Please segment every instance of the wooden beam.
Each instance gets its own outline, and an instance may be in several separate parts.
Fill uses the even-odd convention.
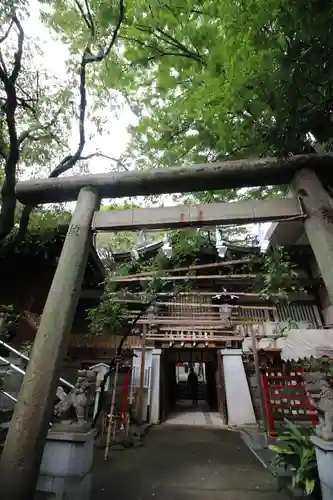
[[[127,299],[117,299],[117,293],[109,294],[115,296],[115,302],[122,302],[137,304],[142,302],[142,297],[147,295],[143,292],[129,294]],[[241,292],[236,293],[240,298],[240,300],[243,299],[255,302],[270,302],[259,293]],[[294,293],[289,296],[291,302],[314,303],[314,298],[312,294],[298,293]],[[102,294],[102,290],[86,289],[81,292],[80,299],[85,300],[99,300]],[[201,291],[203,292],[194,291],[192,292],[179,292],[176,296],[189,296],[198,297],[196,296],[210,297],[214,296],[219,292],[209,292]],[[170,293],[164,292],[156,293],[156,296],[163,297],[170,297]]]
[[[92,225],[93,230],[102,231],[132,231],[140,229],[164,229],[221,225],[244,224],[285,220],[292,220],[303,217],[301,206],[297,199],[272,199],[268,200],[252,200],[229,203],[219,203],[192,205],[183,205],[170,207],[142,208],[135,208],[123,210],[96,211]]]
[[[217,262],[213,263],[196,265],[167,269],[164,271],[167,275],[175,272],[179,272],[196,270],[209,269],[214,268],[227,267],[240,264],[248,264],[253,261],[250,259],[236,259],[238,260],[233,260],[222,262]],[[122,276],[125,278],[138,277],[151,276],[156,274],[156,271],[148,271],[144,272]]]
[[[200,319],[200,317],[190,317],[181,319],[176,316],[171,317],[156,317],[152,319],[139,319],[136,323],[136,325],[142,325],[146,324],[151,325],[166,325],[172,329],[172,325],[182,327],[180,326],[193,327],[200,327],[204,328],[206,326],[212,329],[217,329],[221,330],[226,329],[228,325],[220,320],[216,320],[215,318],[211,320],[207,319]],[[233,319],[229,321],[229,327],[243,324],[248,325],[256,324],[266,321],[263,317],[261,322],[259,318],[250,318],[249,320],[245,320]]]
[[[208,280],[219,281],[220,283],[227,282],[233,284],[241,283],[241,284],[249,282],[259,278],[259,274],[246,274],[224,275],[219,275],[193,275],[171,276],[165,276],[159,277],[159,280],[164,281],[186,281],[190,280],[201,281]],[[125,278],[120,276],[112,279],[111,281],[117,283],[126,283],[146,281],[151,281],[155,278],[153,276]],[[311,279],[300,277],[299,280],[300,282],[308,284],[317,284],[320,280],[319,278]]]
[[[137,416],[139,425],[141,425],[145,419],[143,414],[144,392],[145,370],[146,343],[147,338],[148,326],[143,324],[143,334],[141,338],[141,349],[140,378],[138,396]]]
[[[226,275],[221,275],[193,275],[171,276],[165,276],[159,277],[159,280],[164,281],[171,281],[202,280],[218,280],[227,281],[252,280],[258,277],[256,274],[248,274]],[[119,276],[111,279],[112,282],[126,283],[144,281],[151,281],[155,279],[155,276],[137,277],[133,277],[129,278]]]
[[[133,196],[185,192],[196,192],[200,191],[285,184],[289,184],[296,173],[303,168],[313,169],[320,173],[323,178],[330,178],[333,165],[333,154],[309,154],[307,155],[296,155],[289,158],[269,158],[253,159],[218,162],[181,167],[171,167],[160,169],[146,169],[138,171],[118,172],[103,174],[72,176],[42,179],[34,179],[18,182],[15,189],[16,195],[20,202],[26,205],[33,205],[43,203],[75,201],[81,188],[88,185],[96,188],[101,198],[117,198]]]
[[[216,310],[216,314],[220,314],[219,309],[221,309],[222,305],[215,305],[208,302],[201,302],[203,303],[197,302],[198,303],[192,302],[176,302],[178,301],[161,302],[159,301],[155,303],[156,307],[161,306],[180,306],[184,308],[190,307],[197,308],[207,308],[211,309]],[[263,311],[272,310],[276,310],[276,307],[272,306],[257,306],[235,305],[229,305],[230,309],[257,310]],[[114,301],[116,302],[125,303],[129,303],[130,301],[123,299],[119,299]],[[130,310],[129,313],[139,313],[139,310]],[[137,303],[136,301],[132,302]]]
[[[252,351],[254,360],[255,372],[255,373],[257,380],[258,391],[259,393],[260,411],[262,419],[263,425],[266,432],[267,429],[267,419],[265,411],[265,405],[262,387],[261,382],[261,374],[257,344],[257,340],[254,334],[251,336],[252,344]]]
[[[173,335],[175,336],[163,334],[161,335],[154,335],[148,338],[151,340],[157,341],[180,342],[188,343],[199,342],[203,342],[226,341],[243,341],[245,337],[237,336],[231,336],[233,335],[227,336],[215,335],[211,337],[206,337],[202,336],[193,338],[187,337],[181,337],[181,335]]]

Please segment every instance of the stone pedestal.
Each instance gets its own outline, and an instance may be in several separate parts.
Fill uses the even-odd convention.
[[[333,442],[324,441],[320,438],[316,436],[312,436],[311,439],[315,446],[318,469],[321,484],[322,496],[322,500],[333,500]]]
[[[94,442],[95,430],[89,430],[85,432],[75,431],[56,431],[52,430],[48,433],[40,469],[40,476],[45,476],[61,478],[76,478],[85,476],[91,469],[93,462]]]
[[[91,500],[92,473],[90,473],[81,478],[66,478],[46,476],[40,476],[37,485],[37,491],[34,500]]]

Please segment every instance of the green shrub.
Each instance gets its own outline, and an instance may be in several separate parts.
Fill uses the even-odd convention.
[[[315,448],[310,438],[313,433],[313,429],[306,428],[301,430],[285,418],[286,427],[276,440],[276,444],[269,445],[269,449],[276,453],[275,459],[273,465],[276,471],[282,466],[287,470],[289,468],[292,472],[292,488],[298,487],[307,495],[320,491],[320,487],[316,457]]]

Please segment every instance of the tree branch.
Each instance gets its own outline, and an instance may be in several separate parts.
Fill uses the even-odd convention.
[[[183,55],[185,57],[192,59],[201,64],[204,64],[204,61],[201,56],[197,53],[190,50],[184,45],[166,32],[159,28],[154,29],[149,26],[143,25],[137,25],[136,28],[137,30],[151,35],[169,46],[170,46],[179,51],[179,55]],[[157,48],[155,49],[161,53],[165,52],[162,49]]]
[[[12,27],[14,23],[13,19],[12,18],[7,29],[3,35],[1,36],[0,37],[0,44],[2,44],[8,37],[10,33]]]
[[[87,10],[87,14],[85,13],[83,8],[79,1],[77,0],[75,0],[75,4],[78,8],[83,19],[88,29],[91,31],[93,37],[95,33],[93,21],[91,16],[88,2],[85,0],[86,10]]]
[[[51,173],[49,177],[53,178],[57,177],[70,169],[80,160],[85,144],[85,123],[87,102],[86,79],[86,69],[89,64],[103,61],[109,54],[116,41],[120,29],[125,17],[125,9],[124,0],[119,0],[119,12],[117,22],[106,48],[100,52],[100,54],[94,56],[91,51],[91,47],[95,34],[94,24],[87,0],[84,1],[88,12],[86,16],[80,2],[76,0],[76,3],[90,32],[90,38],[84,50],[81,60],[79,74],[79,92],[80,96],[79,111],[79,141],[78,146],[74,154],[67,155],[55,168]],[[16,245],[22,241],[27,231],[31,214],[35,206],[25,206],[22,212],[19,228],[14,244]]]
[[[59,116],[63,109],[61,105],[55,113],[53,117],[49,122],[45,124],[39,123],[38,118],[35,113],[34,115],[38,123],[37,122],[36,126],[30,128],[22,132],[19,137],[19,143],[21,146],[26,139],[36,140],[32,134],[38,132],[39,130],[46,131],[50,130],[55,124]],[[56,136],[51,132],[50,131],[48,135],[56,140]],[[33,107],[29,105],[29,109],[34,110],[34,108]],[[45,138],[45,135],[39,137],[44,138]],[[24,107],[26,106],[26,102],[23,106]]]
[[[133,329],[142,316],[153,304],[157,304],[159,300],[159,296],[154,296],[151,300],[144,304],[145,307],[137,314],[129,326],[125,334],[121,339],[117,348],[116,352],[116,356],[111,359],[109,367],[109,371],[105,374],[100,386],[100,393],[99,402],[96,414],[93,420],[92,426],[95,427],[98,420],[103,407],[104,393],[107,380],[112,374],[114,371],[117,358],[121,357],[124,344],[130,335]],[[170,299],[173,298],[179,294],[181,290],[180,289],[169,295]]]
[[[150,62],[159,58],[166,57],[166,56],[181,57],[191,59],[193,59],[193,56],[188,54],[176,52],[162,52],[153,56],[150,56],[146,58],[142,58],[132,62],[131,65],[146,63]]]
[[[14,63],[11,75],[9,76],[3,67],[0,67],[0,80],[3,84],[6,95],[6,101],[3,107],[9,140],[9,149],[5,159],[5,164],[4,169],[5,173],[5,177],[1,191],[0,232],[0,241],[4,239],[11,231],[14,225],[16,202],[15,190],[16,178],[16,171],[20,157],[19,144],[16,125],[16,119],[15,115],[17,107],[16,82],[18,76],[21,69],[21,63],[23,51],[24,37],[24,33],[20,23],[15,13],[12,15],[12,23],[18,28],[18,35],[17,50],[14,56]]]
[[[3,71],[7,76],[7,69],[5,61],[2,54],[1,47],[0,50],[0,64]]]
[[[81,156],[79,159],[79,161],[85,161],[95,157],[100,157],[108,159],[114,162],[119,166],[125,170],[128,171],[128,169],[121,160],[122,159],[117,159],[108,155],[99,152],[95,152],[85,156]]]
[[[18,30],[18,47],[16,52],[14,56],[14,66],[12,72],[10,76],[10,80],[13,85],[15,84],[21,69],[21,65],[23,52],[24,34],[21,24],[16,15],[17,14],[14,14],[12,19],[14,23]]]

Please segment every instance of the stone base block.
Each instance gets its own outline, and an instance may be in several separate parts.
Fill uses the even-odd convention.
[[[38,480],[36,498],[33,500],[52,500],[91,500],[92,475],[90,473],[81,478],[64,478],[45,476],[40,476]],[[40,497],[37,496],[38,493]]]
[[[93,463],[94,442],[95,430],[90,430],[86,432],[61,432],[49,431],[44,450],[40,471],[40,476],[47,476],[61,478],[70,478],[81,477],[87,474],[90,470]]]
[[[318,469],[321,484],[322,496],[322,500],[333,500],[333,473],[332,475],[333,467],[333,442],[324,441],[320,438],[316,436],[312,436],[311,439],[315,446]]]

